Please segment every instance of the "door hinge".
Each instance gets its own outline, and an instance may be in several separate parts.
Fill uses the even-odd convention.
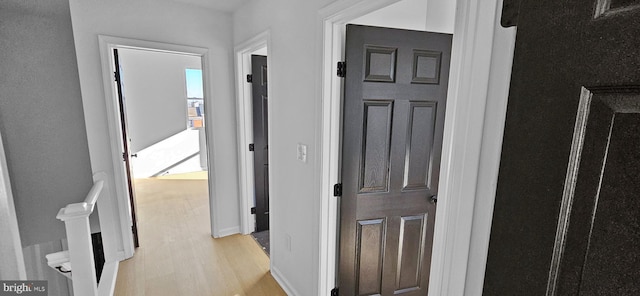
[[[339,288],[335,287],[337,288],[333,288],[331,291],[331,296],[339,296]]]
[[[250,83],[254,82],[253,81],[253,77],[252,74],[248,74],[246,78],[247,78],[247,82]]]
[[[252,214],[256,214],[257,212],[256,211],[256,207],[252,207],[250,210],[251,215]]]
[[[338,183],[334,185],[333,191],[334,191],[333,195],[336,196],[342,196],[342,183]]]
[[[255,144],[251,143],[253,144],[249,144],[249,151],[255,151]]]
[[[342,61],[337,63],[337,76],[340,77],[345,77],[346,75],[346,62]]]
[[[117,71],[115,72],[114,73],[114,81],[118,82],[119,81],[119,77],[117,76],[119,76]]]
[[[126,155],[126,154],[124,151],[122,154],[123,161],[126,161],[127,160]]]

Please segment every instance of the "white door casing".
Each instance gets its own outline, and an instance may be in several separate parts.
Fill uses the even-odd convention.
[[[236,76],[237,119],[238,145],[239,149],[238,154],[240,205],[241,233],[246,235],[254,231],[255,227],[255,223],[250,212],[252,203],[255,193],[253,157],[253,152],[249,152],[248,147],[253,140],[252,95],[251,84],[246,82],[246,75],[251,74],[251,55],[257,51],[267,49],[268,52],[270,41],[270,31],[266,31],[236,46],[234,49]],[[271,133],[270,126],[267,126],[268,133]],[[273,216],[271,208],[269,217]],[[268,224],[273,225],[271,218]],[[268,63],[269,65],[269,55],[267,54]]]
[[[208,50],[204,48],[147,41],[109,36],[99,35],[99,44],[101,59],[105,105],[106,105],[110,141],[112,153],[111,157],[114,168],[113,176],[115,185],[114,194],[109,195],[117,198],[113,202],[113,206],[117,208],[118,217],[105,217],[105,224],[118,226],[121,240],[114,242],[103,242],[107,244],[120,244],[114,247],[119,251],[118,256],[120,260],[132,257],[134,253],[133,238],[131,230],[131,211],[129,203],[127,183],[124,165],[122,158],[122,141],[119,109],[117,105],[117,94],[113,81],[114,64],[112,52],[114,48],[128,48],[149,50],[190,55],[201,57],[202,63],[203,83],[206,113],[212,114],[211,110],[214,105],[211,93],[211,86],[208,76],[209,63]],[[207,152],[208,168],[208,180],[212,236],[219,237],[218,221],[216,221],[218,208],[216,204],[216,194],[215,178],[213,170],[213,157],[209,148]],[[207,147],[211,147],[213,136],[212,129],[206,129],[206,139]],[[206,116],[205,121],[205,126],[213,126],[212,116]]]

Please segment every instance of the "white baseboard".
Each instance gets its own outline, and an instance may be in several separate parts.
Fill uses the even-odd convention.
[[[296,291],[277,268],[273,266],[271,268],[271,273],[274,278],[285,292],[287,295],[291,296],[295,296],[302,295]]]
[[[221,229],[218,234],[219,236],[217,237],[223,237],[231,235],[240,233],[240,226],[235,226],[229,228]]]

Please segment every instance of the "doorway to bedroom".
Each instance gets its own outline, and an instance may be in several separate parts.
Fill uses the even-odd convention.
[[[116,79],[121,117],[124,148],[123,159],[126,164],[127,176],[131,198],[131,207],[135,245],[140,246],[140,238],[155,232],[159,235],[170,233],[170,229],[164,229],[156,223],[149,223],[156,216],[175,217],[175,221],[167,224],[181,224],[183,219],[181,212],[202,210],[208,218],[208,177],[207,152],[205,134],[205,113],[201,57],[193,55],[158,51],[139,48],[117,48],[113,50],[116,72]],[[164,207],[168,203],[175,203],[169,207]],[[204,220],[203,226],[209,226]]]

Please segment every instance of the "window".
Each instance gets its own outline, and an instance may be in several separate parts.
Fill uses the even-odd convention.
[[[204,104],[202,70],[200,69],[186,69],[185,72],[186,79],[187,105],[187,127],[192,129],[204,127]]]

